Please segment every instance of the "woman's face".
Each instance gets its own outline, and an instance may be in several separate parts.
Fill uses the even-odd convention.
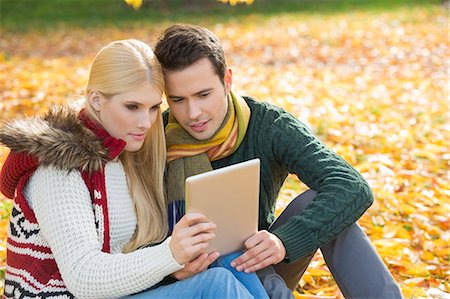
[[[91,105],[98,113],[99,118],[104,128],[112,137],[126,141],[125,151],[133,152],[139,150],[142,146],[146,135],[155,122],[160,111],[159,109],[162,102],[162,96],[161,92],[148,82],[133,91],[117,94],[111,97],[107,98],[95,91],[89,94],[89,100]]]

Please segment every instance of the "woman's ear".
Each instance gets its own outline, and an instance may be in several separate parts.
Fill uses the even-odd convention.
[[[88,100],[91,106],[94,110],[98,112],[100,111],[102,96],[98,91],[94,90],[90,90],[88,93]]]

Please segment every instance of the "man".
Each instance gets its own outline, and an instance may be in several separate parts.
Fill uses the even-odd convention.
[[[346,298],[401,298],[400,291],[386,267],[363,232],[355,223],[373,202],[373,196],[367,183],[357,171],[341,158],[322,144],[305,125],[281,108],[246,97],[242,97],[232,92],[232,71],[227,68],[222,47],[217,37],[207,29],[189,25],[175,25],[167,28],[155,46],[155,52],[163,67],[166,85],[166,94],[170,110],[164,117],[168,150],[168,197],[171,202],[176,203],[184,199],[184,179],[195,174],[256,158],[261,159],[261,182],[259,216],[259,232],[246,240],[244,253],[233,261],[232,266],[239,271],[257,272],[271,298],[292,297],[292,293],[314,254],[320,248],[337,283]],[[274,213],[277,196],[284,181],[289,173],[295,174],[311,189],[294,199],[274,223]],[[215,260],[216,256],[204,256],[186,265],[182,277],[187,277],[203,270]],[[280,275],[290,289],[280,287]]]

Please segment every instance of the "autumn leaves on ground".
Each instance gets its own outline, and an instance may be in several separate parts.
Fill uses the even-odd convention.
[[[399,7],[389,10],[352,10],[334,13],[293,12],[271,16],[251,15],[217,23],[207,17],[196,22],[209,27],[222,38],[230,67],[233,71],[235,90],[282,106],[309,125],[325,143],[358,169],[371,184],[376,201],[359,222],[370,238],[403,291],[405,298],[445,298],[450,291],[450,230],[449,133],[450,129],[448,71],[449,65],[448,10],[441,5],[429,6]],[[144,24],[115,29],[107,26],[94,29],[79,29],[64,27],[52,30],[12,32],[3,29],[0,45],[0,111],[2,121],[18,116],[40,114],[51,104],[70,101],[83,94],[90,63],[101,46],[114,39],[137,38],[152,43],[167,23]],[[318,252],[295,294],[297,298],[343,298]],[[3,279],[6,251],[5,246],[7,219],[11,210],[11,202],[0,196],[0,274]],[[278,211],[294,196],[306,188],[291,176],[283,188]],[[8,152],[6,148],[0,146],[0,166]]]

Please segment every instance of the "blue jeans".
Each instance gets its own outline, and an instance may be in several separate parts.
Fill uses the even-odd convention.
[[[232,253],[224,256],[219,257],[214,263],[210,265],[210,268],[219,267],[224,268],[230,271],[239,282],[243,284],[253,297],[259,299],[265,299],[265,298],[269,299],[268,295],[261,282],[256,274],[257,273],[252,273],[238,272],[235,268],[231,267],[230,263],[236,258],[242,254],[242,252]]]
[[[162,299],[171,299],[175,298],[192,299],[210,299],[220,298],[227,299],[255,299],[246,288],[243,284],[238,281],[229,270],[221,267],[214,267],[208,269],[189,278],[165,285],[157,285],[157,286],[134,295],[126,297],[132,299],[149,299],[153,298]],[[256,280],[259,281],[255,274]],[[268,298],[267,296],[261,298]]]

